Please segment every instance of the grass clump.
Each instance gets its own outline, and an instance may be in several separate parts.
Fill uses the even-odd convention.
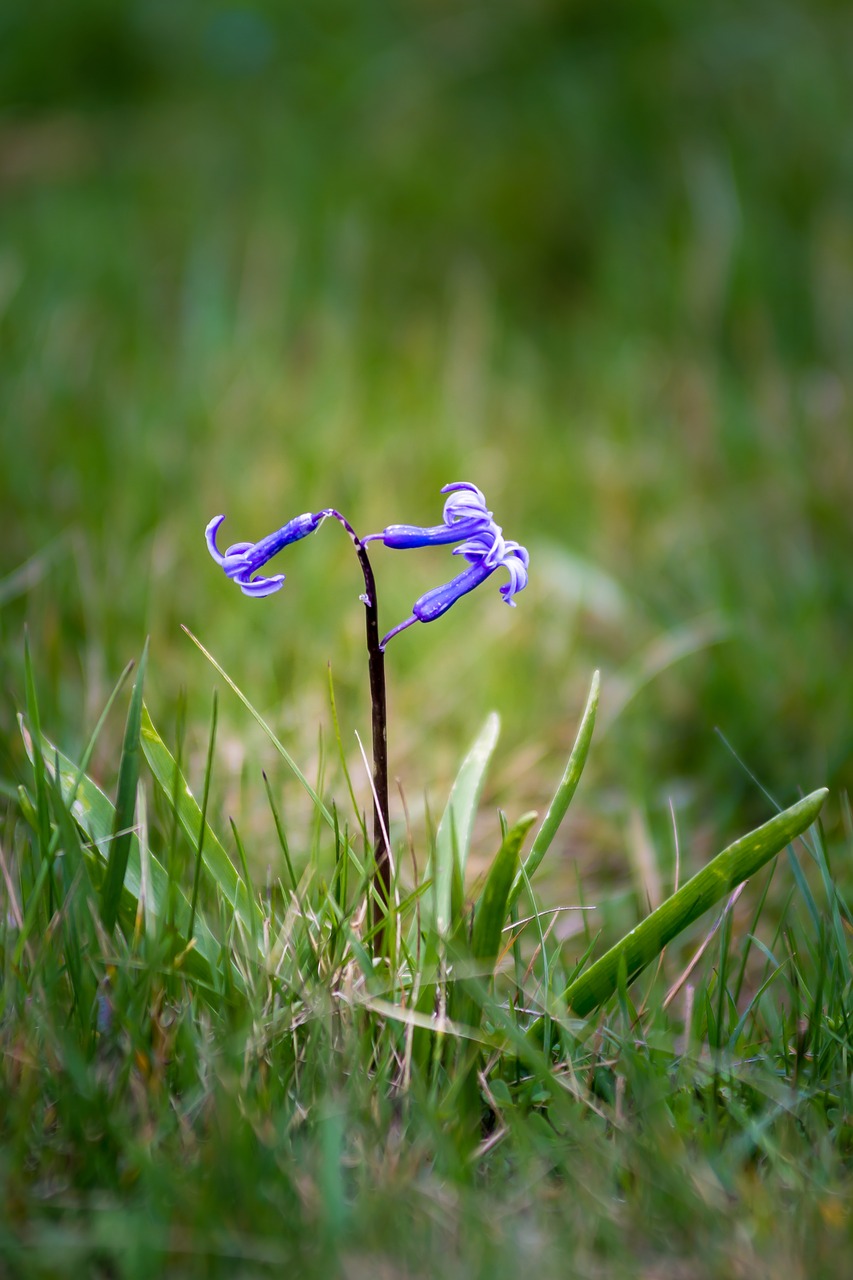
[[[201,807],[185,782],[180,745],[171,753],[142,705],[144,661],[136,676],[117,774],[117,805],[44,735],[30,663],[23,725],[32,778],[7,807],[3,843],[2,1253],[11,1274],[195,1275],[266,1274],[285,1264],[303,1275],[515,1275],[534,1264],[543,1274],[725,1275],[747,1265],[768,1276],[809,1256],[810,1274],[830,1274],[847,1249],[851,1143],[849,910],[832,877],[816,816],[824,795],[817,793],[734,845],[710,865],[721,913],[705,935],[690,934],[690,963],[663,946],[676,935],[641,927],[590,968],[596,945],[585,914],[570,946],[554,932],[559,913],[539,907],[530,882],[573,796],[589,747],[599,694],[596,676],[569,766],[526,858],[522,852],[537,815],[502,821],[485,881],[464,884],[465,862],[498,724],[491,720],[470,749],[416,880],[402,870],[405,833],[394,839],[394,896],[384,928],[373,923],[371,845],[362,820],[311,788],[321,821],[315,855],[299,858],[268,788],[281,856],[261,893],[250,883],[250,856],[235,825],[228,840],[205,815],[214,755],[208,750]],[[739,898],[743,877],[715,870],[750,849],[752,871],[787,846],[789,866]],[[658,909],[681,910],[687,884]]]

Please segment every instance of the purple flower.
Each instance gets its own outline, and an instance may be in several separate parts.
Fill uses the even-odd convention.
[[[406,549],[461,541],[493,526],[492,512],[486,508],[485,497],[476,486],[467,482],[457,482],[443,487],[441,492],[449,494],[444,507],[444,521],[442,525],[430,527],[422,527],[410,525],[390,525],[381,533],[370,535],[361,540],[363,544],[380,539],[386,546],[396,549]]]
[[[317,529],[329,512],[323,511],[316,513],[306,513],[293,519],[280,529],[256,543],[244,542],[233,544],[223,554],[219,551],[216,540],[219,528],[225,519],[224,515],[217,516],[206,526],[205,535],[208,549],[212,557],[223,569],[227,576],[233,579],[247,596],[264,597],[278,591],[286,580],[283,574],[270,577],[252,576],[284,547],[309,535]]]
[[[403,549],[458,542],[453,554],[463,556],[470,566],[450,582],[428,591],[415,602],[411,617],[392,629],[380,642],[383,649],[391,638],[417,621],[430,622],[440,617],[460,598],[478,586],[500,567],[508,570],[510,580],[499,588],[505,603],[515,606],[514,596],[527,585],[529,558],[527,550],[518,543],[506,540],[486,506],[484,495],[476,486],[465,481],[443,487],[442,492],[449,494],[444,511],[444,524],[429,528],[404,525],[389,526],[382,533],[368,536],[362,541],[380,540],[388,547]]]

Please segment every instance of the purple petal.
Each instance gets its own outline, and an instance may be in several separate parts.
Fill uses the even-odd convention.
[[[487,509],[484,495],[478,487],[468,482],[456,482],[444,486],[441,491],[450,495],[445,504],[443,513],[445,524],[451,525],[463,521],[475,521],[480,528],[487,527],[492,517],[492,512]]]
[[[461,597],[474,589],[488,577],[493,570],[483,560],[466,570],[451,581],[427,592],[414,603],[413,613],[421,622],[430,622],[443,615]]]
[[[285,575],[278,575],[268,578],[260,577],[252,580],[248,579],[242,580],[236,579],[241,590],[246,595],[253,598],[262,598],[275,593],[280,589],[285,580]]]
[[[225,518],[225,515],[219,515],[211,520],[206,527],[205,532],[205,537],[209,553],[216,562],[221,565],[224,558],[218,549],[216,539],[218,531]]]
[[[526,567],[519,557],[509,556],[504,560],[503,565],[508,571],[510,575],[510,581],[500,587],[500,593],[506,603],[515,607],[514,595],[526,587],[528,580],[528,573]]]
[[[452,543],[474,535],[480,531],[485,517],[481,517],[468,520],[458,520],[453,523],[430,527],[423,527],[403,524],[389,526],[380,533],[368,535],[360,541],[364,544],[380,539],[386,546],[393,549],[408,549]]]

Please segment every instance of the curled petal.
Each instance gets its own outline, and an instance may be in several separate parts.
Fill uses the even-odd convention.
[[[486,506],[485,496],[478,487],[468,482],[455,482],[444,486],[441,491],[450,495],[446,500],[443,513],[445,524],[450,525],[466,521],[476,521],[480,527],[487,527],[492,518],[492,513]]]
[[[205,534],[208,550],[212,557],[225,573],[239,585],[244,594],[255,597],[262,597],[278,591],[285,580],[284,575],[265,577],[257,573],[265,564],[284,547],[307,536],[316,530],[329,513],[325,511],[317,513],[305,513],[291,520],[284,526],[256,543],[242,542],[234,543],[223,553],[218,550],[217,536],[224,519],[221,514],[209,522]]]
[[[459,547],[455,548],[453,554],[461,554],[472,564],[483,560],[493,568],[497,568],[501,561],[505,544],[501,529],[492,522],[488,527],[479,531]]]
[[[502,566],[508,570],[510,577],[510,581],[500,587],[500,593],[506,603],[515,607],[514,595],[526,587],[528,579],[529,554],[525,548],[516,543],[507,543],[507,552],[502,560]]]
[[[206,527],[205,532],[206,543],[210,554],[215,561],[221,565],[224,558],[218,549],[216,540],[218,531],[225,518],[225,515],[219,515],[211,520]]]
[[[269,578],[259,577],[252,579],[234,578],[242,592],[249,597],[260,598],[273,594],[279,590],[285,581],[285,575],[277,575]]]

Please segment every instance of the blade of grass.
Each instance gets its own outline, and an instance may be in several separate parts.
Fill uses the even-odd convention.
[[[279,842],[285,861],[292,890],[298,901],[299,898],[298,883],[292,862],[286,835],[272,791],[271,785],[266,772],[263,772],[263,779]]]
[[[814,792],[727,848],[612,948],[567,988],[564,998],[573,1012],[583,1017],[606,1001],[616,988],[620,962],[625,963],[629,982],[658,955],[664,946],[697,919],[712,905],[757,871],[816,819],[827,793],[825,788]]]
[[[475,1030],[481,1026],[488,995],[502,943],[503,927],[507,917],[509,893],[518,867],[521,846],[537,815],[532,812],[526,814],[505,833],[476,906],[470,948],[460,947],[458,960],[469,962],[470,976],[454,982],[449,1005],[452,1019]],[[477,1072],[480,1055],[478,1047],[464,1046],[450,1085],[448,1100],[459,1124],[460,1134],[470,1139],[476,1129],[479,1107]]]
[[[524,865],[525,876],[531,880],[546,854],[562,822],[574,796],[585,765],[594,729],[600,690],[600,674],[597,669],[593,675],[586,705],[572,750],[564,773]],[[510,895],[510,902],[515,902],[524,887],[524,878],[519,871],[515,878]]]
[[[245,695],[212,655],[187,627],[182,625],[182,629],[233,691],[258,724],[307,793],[329,827],[333,829],[334,825],[332,816],[315,789],[270,727]]]
[[[240,860],[243,873],[243,877],[248,890],[251,901],[256,902],[255,896],[244,846],[233,818],[229,820]],[[254,951],[258,950],[257,913],[253,910],[249,916],[250,927],[252,931],[251,938]]]
[[[356,820],[360,826],[366,848],[369,844],[370,840],[364,816],[360,811],[346,759],[342,738],[336,702],[331,662],[328,667],[329,698],[335,736],[341,767],[353,808]]]
[[[37,835],[40,856],[46,859],[49,855],[50,833],[50,821],[48,803],[40,721],[30,649],[28,632],[25,630],[24,648],[27,718],[32,732],[32,744],[33,748],[32,761],[35,785],[36,801],[35,810]]]
[[[136,795],[139,772],[139,754],[143,688],[148,652],[148,641],[146,639],[133,689],[127,718],[119,772],[112,842],[110,847],[105,876],[101,890],[100,910],[105,929],[111,933],[115,926],[128,863],[136,809]]]
[[[254,927],[248,918],[256,908],[250,900],[246,886],[223,846],[206,821],[184,778],[180,776],[180,784],[175,788],[176,763],[152,722],[147,707],[143,706],[141,733],[142,748],[149,766],[168,803],[176,794],[178,819],[193,847],[201,850],[201,859],[204,866],[246,928],[248,936],[252,936]]]
[[[218,714],[218,693],[214,689],[212,705],[211,722],[203,788],[202,803],[198,828],[198,840],[196,850],[189,929],[189,938],[192,936],[197,907],[205,833],[209,829],[206,819],[215,745]],[[256,934],[252,928],[253,941]],[[254,911],[249,911],[250,916],[254,915]]]
[[[534,811],[524,815],[507,831],[489,872],[485,885],[476,906],[471,945],[471,952],[475,959],[489,962],[493,965],[500,951],[504,924],[508,914],[511,889],[518,867],[520,849],[528,832],[538,816]]]
[[[497,742],[500,728],[499,717],[493,711],[487,718],[481,730],[463,761],[451,790],[450,796],[436,833],[433,870],[428,865],[426,875],[434,879],[435,925],[439,934],[446,935],[452,920],[452,898],[455,863],[460,881],[464,878],[474,821],[488,766]]]
[[[41,744],[49,775],[56,776],[54,771],[58,769],[63,801],[74,820],[91,842],[91,848],[86,851],[91,859],[89,868],[106,863],[115,823],[115,808],[111,800],[87,774],[80,775],[79,766],[62,753],[49,739],[42,735]],[[148,851],[149,868],[150,910],[158,920],[165,921],[170,895],[170,879],[165,867]],[[127,913],[129,921],[135,919],[137,906],[143,887],[138,838],[132,833],[122,903],[128,902],[133,909]],[[206,981],[216,971],[221,946],[201,916],[196,923],[195,952]],[[179,887],[172,885],[175,903],[174,925],[180,937],[186,938],[190,906],[188,898]],[[28,756],[32,761],[34,749],[31,734],[24,732],[24,741]],[[187,969],[194,971],[190,960]]]

